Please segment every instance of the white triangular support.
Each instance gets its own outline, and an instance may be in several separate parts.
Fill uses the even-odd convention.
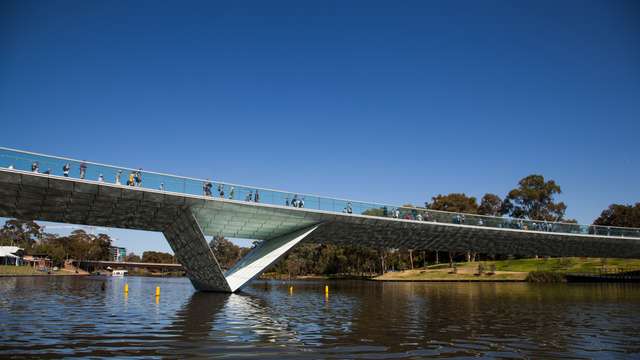
[[[289,251],[293,247],[318,228],[319,224],[314,226],[292,232],[292,233],[264,241],[253,249],[240,260],[230,269],[225,273],[225,277],[231,291],[234,292],[262,273],[265,269]]]

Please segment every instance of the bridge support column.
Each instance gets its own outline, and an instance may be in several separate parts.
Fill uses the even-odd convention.
[[[225,275],[231,291],[235,291],[259,275],[269,266],[277,260],[321,225],[315,225],[310,227],[298,230],[288,234],[275,238],[263,241],[235,264]]]
[[[183,267],[186,273],[196,290],[207,291],[232,292],[220,266],[208,244],[195,218],[189,209],[184,209],[177,217],[174,222],[163,231],[164,235],[171,247],[178,261]]]
[[[234,292],[262,273],[268,267],[315,230],[319,225],[297,230],[285,235],[263,241],[237,262],[233,268],[224,273],[207,242],[197,220],[189,209],[184,209],[177,217],[174,222],[163,231],[164,235],[174,252],[178,261],[183,267],[187,275],[196,289],[202,291]]]

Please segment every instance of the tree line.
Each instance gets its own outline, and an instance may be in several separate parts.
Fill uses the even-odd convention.
[[[64,261],[68,259],[81,260],[109,260],[112,239],[106,234],[90,234],[81,229],[75,230],[68,235],[62,236],[56,234],[44,232],[43,227],[33,221],[27,220],[11,219],[6,221],[0,232],[0,246],[17,246],[23,249],[27,255],[40,255],[48,257],[58,266],[63,265]]]
[[[0,230],[0,246],[16,246],[22,248],[27,255],[37,255],[49,257],[56,266],[62,266],[66,260],[101,260],[106,261],[110,260],[110,248],[113,244],[110,235],[100,233],[96,235],[88,233],[82,229],[78,229],[65,236],[45,232],[43,227],[31,220],[9,219]],[[141,257],[133,253],[127,254],[125,261],[152,263],[176,263],[173,255],[164,252],[144,251]]]

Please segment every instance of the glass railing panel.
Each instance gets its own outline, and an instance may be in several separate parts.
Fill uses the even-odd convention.
[[[320,198],[319,201],[319,210],[325,211],[329,211],[333,212],[334,210],[333,205],[333,201],[332,199],[324,198]]]

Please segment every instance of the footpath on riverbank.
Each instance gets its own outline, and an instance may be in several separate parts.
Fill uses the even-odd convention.
[[[547,258],[492,261],[483,261],[456,263],[451,267],[448,263],[429,266],[425,268],[401,271],[388,272],[372,279],[378,281],[419,281],[426,282],[459,281],[465,282],[476,281],[509,282],[519,281],[542,282],[560,282],[565,281],[568,274],[593,274],[640,270],[640,259],[616,259],[582,258]]]

